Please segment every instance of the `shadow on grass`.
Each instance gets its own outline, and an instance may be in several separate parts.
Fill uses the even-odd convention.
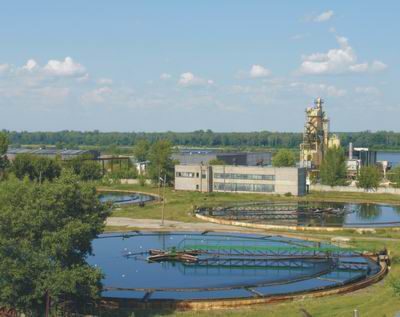
[[[144,309],[124,308],[120,308],[122,309],[112,310],[106,310],[102,309],[97,315],[97,316],[106,317],[148,317],[163,316],[167,316],[172,314],[176,311],[173,309]]]

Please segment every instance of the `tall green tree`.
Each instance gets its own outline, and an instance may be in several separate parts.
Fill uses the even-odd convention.
[[[94,161],[89,157],[77,157],[72,159],[67,162],[68,165],[76,175],[78,175],[82,180],[87,181],[92,181],[101,179],[103,175],[102,174],[102,170],[100,165],[98,162]]]
[[[393,183],[393,187],[398,188],[400,188],[400,166],[396,166],[398,167],[393,168],[388,175],[389,180]]]
[[[320,167],[320,173],[321,183],[325,185],[334,186],[347,185],[346,179],[347,173],[346,161],[344,151],[341,147],[332,147],[327,150],[326,154],[322,163]]]
[[[295,166],[296,162],[296,159],[294,154],[293,151],[286,149],[281,149],[276,153],[275,153],[272,159],[272,165],[275,167],[288,167]]]
[[[148,141],[144,139],[141,139],[135,144],[133,149],[133,153],[135,157],[138,162],[143,162],[147,160],[149,155],[149,153],[150,145]]]
[[[226,164],[225,161],[216,158],[211,160],[207,163],[210,165],[224,165]]]
[[[376,190],[379,186],[382,176],[380,172],[377,167],[373,166],[362,166],[360,170],[359,174],[357,178],[357,186],[366,190]]]
[[[104,221],[109,213],[105,205],[101,204],[98,199],[95,187],[80,181],[78,177],[68,171],[51,183],[46,181],[42,184],[28,181],[20,181],[15,178],[0,183],[0,306],[13,307],[19,312],[29,316],[44,316],[45,300],[48,295],[53,302],[64,300],[71,300],[78,306],[99,296],[101,288],[101,282],[102,275],[99,270],[88,265],[85,260],[91,252],[91,242],[103,230]]]
[[[26,175],[31,180],[33,180],[41,182],[45,180],[52,180],[60,176],[61,170],[61,166],[60,162],[56,159],[46,157],[42,157],[29,154],[18,154],[15,158],[12,165],[12,170],[19,179],[23,179]]]
[[[149,177],[155,184],[159,183],[159,177],[164,178],[165,175],[167,183],[171,183],[174,177],[174,162],[171,157],[172,153],[172,145],[169,141],[165,140],[159,140],[152,145],[149,151],[149,157],[150,164],[149,164],[147,173]]]
[[[6,168],[7,168],[8,164],[8,161],[6,155],[8,148],[9,143],[7,134],[4,132],[0,132],[0,180],[2,179]]]

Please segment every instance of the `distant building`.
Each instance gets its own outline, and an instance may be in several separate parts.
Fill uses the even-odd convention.
[[[353,147],[352,143],[349,143],[348,155],[347,166],[348,176],[353,179],[357,177],[358,174],[361,167],[366,166],[376,166],[378,162],[377,161],[377,151],[370,150],[369,148]],[[382,169],[383,167],[385,175],[388,167],[388,163],[383,163]]]
[[[197,165],[175,165],[175,190],[182,190],[208,192],[256,193],[267,194],[284,194],[288,193],[298,196],[302,196],[306,194],[306,172],[305,168],[285,167],[280,168],[257,166],[209,165],[195,164]]]
[[[179,161],[180,164],[201,164],[206,165],[212,160],[220,160],[224,162],[228,165],[258,166],[264,166],[271,165],[272,157],[272,152],[220,152],[212,150],[192,150],[183,150],[177,153],[173,153],[172,158],[175,160]]]
[[[99,157],[100,152],[95,150],[77,150],[57,149],[49,148],[51,149],[44,148],[46,149],[38,148],[40,149],[17,148],[9,148],[6,154],[7,158],[11,161],[15,160],[16,155],[23,154],[27,154],[39,156],[43,156],[52,158],[59,157],[63,160],[68,160],[80,156],[86,155],[91,157],[95,159]]]

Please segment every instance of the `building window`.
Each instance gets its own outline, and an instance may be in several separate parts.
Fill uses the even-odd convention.
[[[195,177],[195,173],[191,172],[176,172],[176,177],[180,177],[193,178]]]
[[[272,184],[255,184],[233,183],[223,183],[215,182],[214,185],[214,189],[218,191],[230,191],[234,192],[238,191],[245,192],[274,192],[276,187]]]
[[[196,177],[199,178],[199,173],[196,173]]]
[[[229,173],[214,173],[214,178],[217,179],[232,179],[251,180],[275,180],[275,175],[255,174],[249,174]]]
[[[196,188],[196,190],[199,190],[199,185],[197,183]]]

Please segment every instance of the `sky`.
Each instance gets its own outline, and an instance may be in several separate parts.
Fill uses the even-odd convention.
[[[0,129],[32,131],[89,130],[112,131],[189,131],[209,129],[220,132],[261,130],[299,132],[303,129],[305,108],[311,106],[315,98],[323,97],[326,113],[331,118],[331,131],[400,130],[400,99],[396,95],[400,80],[400,18],[400,0],[385,1],[359,0],[354,1],[230,0],[181,1],[176,0],[112,1],[95,0],[43,1],[14,0],[2,2],[0,13]]]

